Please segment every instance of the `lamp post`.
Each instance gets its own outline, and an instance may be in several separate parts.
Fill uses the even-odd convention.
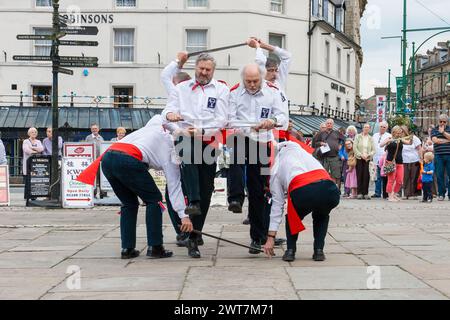
[[[406,92],[406,88],[408,87],[406,81],[406,60],[407,38],[407,29],[406,31],[407,25],[407,0],[403,0],[403,28],[402,33],[403,31],[402,42],[402,83],[403,87],[401,101],[403,101],[402,104],[405,104]],[[402,110],[404,110],[404,106],[400,106]],[[399,106],[397,106],[397,111],[399,107]]]
[[[389,113],[390,115],[391,111],[390,109],[391,107],[391,82],[390,84],[391,76],[391,69],[388,69],[388,86],[387,103],[387,110]]]

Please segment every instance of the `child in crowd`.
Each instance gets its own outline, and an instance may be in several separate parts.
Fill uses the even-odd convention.
[[[422,202],[432,202],[433,197],[432,193],[432,189],[434,170],[434,166],[433,162],[434,158],[434,154],[431,152],[426,152],[424,155],[424,166],[422,176],[422,184],[423,198]]]
[[[345,150],[348,156],[347,164],[348,168],[346,171],[345,188],[350,190],[352,194],[348,197],[351,199],[355,199],[357,196],[357,186],[356,163],[356,158],[353,149],[353,142],[350,138],[345,141]]]

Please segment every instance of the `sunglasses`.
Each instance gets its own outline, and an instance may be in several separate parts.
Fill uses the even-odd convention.
[[[439,123],[447,123],[447,121],[439,121]]]

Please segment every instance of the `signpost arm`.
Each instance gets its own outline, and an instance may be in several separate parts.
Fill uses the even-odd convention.
[[[60,33],[59,16],[59,0],[53,0],[53,29],[52,52],[52,74],[53,78],[52,95],[52,150],[51,173],[51,199],[59,202],[59,186],[58,182],[59,178],[58,162],[59,150],[58,146],[59,142],[58,121],[59,116],[58,105],[58,78],[59,56],[59,48],[57,35]]]

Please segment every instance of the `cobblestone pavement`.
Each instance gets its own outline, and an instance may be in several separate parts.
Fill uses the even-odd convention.
[[[117,207],[97,207],[91,210],[48,210],[24,207],[19,195],[13,193],[13,207],[0,208],[0,299],[448,299],[450,295],[450,201],[423,204],[412,200],[392,204],[382,200],[342,200],[338,208],[333,211],[325,251],[328,258],[323,262],[312,261],[312,232],[310,215],[305,221],[307,230],[300,235],[297,258],[293,263],[282,262],[283,247],[276,249],[276,257],[270,260],[262,255],[249,255],[246,249],[205,237],[205,245],[201,248],[202,258],[194,260],[187,257],[187,249],[175,247],[175,234],[166,215],[164,221],[165,246],[174,252],[174,258],[151,261],[143,255],[133,260],[121,260]],[[224,208],[211,208],[204,231],[249,245],[249,227],[241,224],[244,215],[230,213]],[[145,227],[141,208],[138,230],[138,249],[146,251]],[[81,268],[80,287],[71,271]]]

